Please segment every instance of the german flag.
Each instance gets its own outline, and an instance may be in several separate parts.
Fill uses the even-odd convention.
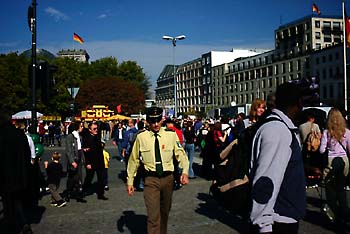
[[[73,36],[73,40],[79,42],[81,44],[85,43],[84,42],[84,41],[78,34],[74,33]]]
[[[347,15],[346,10],[344,10],[344,14],[345,28],[345,33],[346,43],[346,47],[350,47],[350,26],[349,17]]]
[[[319,16],[321,13],[320,11],[316,4],[313,3],[312,8],[312,12],[316,12]]]

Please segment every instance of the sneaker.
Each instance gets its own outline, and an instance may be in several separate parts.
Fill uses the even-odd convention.
[[[66,201],[62,200],[59,200],[57,203],[57,207],[60,207],[58,208],[65,206],[66,205]]]
[[[50,204],[51,206],[56,207],[58,203],[56,201],[52,201]]]
[[[107,184],[105,187],[104,185],[104,190],[107,191],[109,190],[109,186]]]
[[[329,220],[330,222],[334,222],[335,218],[335,217],[333,212],[327,204],[326,204],[322,207],[322,211],[326,216]]]
[[[344,189],[347,191],[350,191],[350,186],[346,186]]]

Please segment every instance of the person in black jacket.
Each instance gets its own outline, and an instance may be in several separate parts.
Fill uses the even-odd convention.
[[[66,203],[62,198],[58,192],[59,186],[60,186],[60,182],[63,172],[63,168],[61,163],[60,162],[61,154],[57,152],[54,152],[52,156],[52,162],[48,164],[48,161],[45,161],[45,167],[47,174],[47,180],[48,186],[50,190],[52,202],[51,201],[51,206],[62,207],[66,205]]]
[[[31,155],[27,137],[23,131],[15,128],[16,127],[9,122],[9,117],[7,114],[7,110],[0,107],[0,157],[1,161],[0,166],[0,194],[2,198],[4,219],[0,223],[0,233],[32,233],[27,217],[25,216],[24,207],[27,196],[30,192],[30,185]]]
[[[86,176],[84,181],[83,188],[84,193],[86,193],[90,186],[95,173],[96,171],[97,179],[97,198],[101,200],[108,200],[108,198],[104,196],[103,170],[105,166],[103,154],[103,149],[101,144],[101,140],[98,136],[98,125],[92,121],[88,126],[89,134],[83,135],[82,147],[84,152],[85,160],[86,172]]]

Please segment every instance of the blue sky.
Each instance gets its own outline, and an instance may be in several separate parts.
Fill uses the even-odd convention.
[[[154,88],[155,82],[164,66],[173,63],[173,49],[171,43],[161,39],[163,35],[176,36],[184,34],[188,38],[178,42],[175,53],[176,65],[198,58],[202,54],[212,50],[227,51],[233,48],[240,49],[274,49],[274,31],[279,25],[287,23],[311,14],[312,5],[313,1],[321,11],[322,15],[341,16],[341,0],[321,0],[317,1],[303,0],[245,0],[179,0],[175,1],[165,0],[100,0],[37,0],[37,47],[46,49],[55,54],[61,49],[86,49],[93,60],[110,56],[117,58],[119,62],[130,60],[136,61],[151,79]],[[10,1],[0,0],[2,4],[0,11],[0,53],[21,52],[31,47],[31,35],[27,22],[27,10],[32,0],[18,0]],[[72,40],[74,31],[86,42],[82,45]],[[348,12],[350,12],[350,3],[347,3]]]

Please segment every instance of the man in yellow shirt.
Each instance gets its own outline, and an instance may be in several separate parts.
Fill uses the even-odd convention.
[[[148,219],[147,229],[149,234],[159,233],[163,234],[167,233],[167,223],[171,205],[173,189],[173,170],[174,172],[173,156],[179,161],[179,165],[183,170],[180,181],[183,185],[188,184],[188,175],[189,163],[185,152],[175,132],[167,130],[161,127],[162,121],[162,109],[157,107],[151,107],[146,110],[146,119],[149,125],[149,129],[137,135],[129,160],[127,171],[127,191],[130,196],[134,194],[135,189],[133,183],[138,167],[143,165],[145,178],[144,187],[144,198],[147,209]]]

